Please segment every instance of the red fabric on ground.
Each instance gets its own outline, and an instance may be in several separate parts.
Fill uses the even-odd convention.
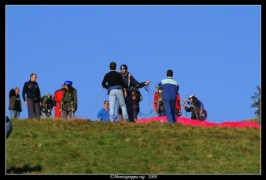
[[[252,128],[256,128],[260,129],[260,125],[254,122],[231,122],[215,123],[206,121],[192,120],[188,118],[184,117],[177,117],[177,123],[180,123],[184,125],[196,126],[213,127],[220,127],[239,128],[246,128],[244,127]],[[161,116],[163,117],[144,118],[137,120],[136,123],[143,123],[143,124],[151,122],[158,122],[162,123],[167,122],[166,116]]]

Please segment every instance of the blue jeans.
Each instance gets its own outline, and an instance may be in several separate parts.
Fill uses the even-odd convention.
[[[15,110],[10,110],[10,119],[15,119],[15,118],[19,119],[20,117],[20,112]]]
[[[9,122],[6,122],[6,140],[8,138],[12,131],[12,125],[11,121],[7,121]]]
[[[127,110],[124,98],[122,89],[112,89],[111,91],[110,89],[109,96],[109,105],[110,109],[109,114],[110,121],[114,121],[115,105],[117,101],[117,99],[122,110],[122,114],[124,119],[128,119],[128,117]]]

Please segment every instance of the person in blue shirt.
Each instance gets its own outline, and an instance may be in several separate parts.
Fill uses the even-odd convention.
[[[167,119],[169,123],[175,123],[176,121],[176,98],[178,94],[179,88],[179,86],[176,80],[173,79],[173,71],[169,69],[166,73],[167,77],[167,78],[162,80],[158,83],[158,87],[162,87],[163,89],[163,91],[162,96],[165,108],[165,112]]]
[[[100,112],[97,113],[97,117],[98,121],[102,121],[104,122],[109,121],[109,101],[105,100],[104,103],[104,107],[98,111]]]

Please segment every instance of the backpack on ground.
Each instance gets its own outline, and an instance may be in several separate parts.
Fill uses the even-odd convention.
[[[207,118],[207,111],[204,107],[203,103],[200,101],[200,115],[199,119],[202,120],[206,120]]]

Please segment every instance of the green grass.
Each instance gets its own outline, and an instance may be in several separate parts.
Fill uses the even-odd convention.
[[[260,174],[260,130],[256,129],[242,128],[229,128],[215,127],[210,128],[200,127],[184,126],[179,123],[175,124],[161,123],[154,122],[146,124],[99,122],[76,120],[75,121],[46,119],[47,120],[12,120],[13,130],[10,136],[6,141],[6,170],[7,174]]]

